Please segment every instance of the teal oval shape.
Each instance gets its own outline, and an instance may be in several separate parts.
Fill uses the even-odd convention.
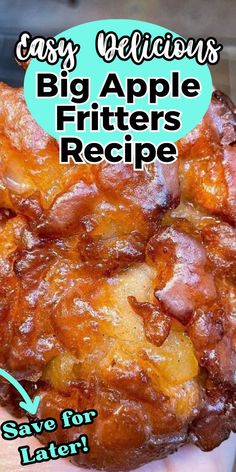
[[[158,36],[164,37],[166,33],[171,33],[176,39],[179,35],[161,26],[142,21],[119,19],[113,20],[100,20],[79,25],[69,29],[57,35],[56,39],[62,38],[71,39],[76,44],[80,44],[80,49],[77,55],[77,63],[75,69],[68,74],[69,81],[76,77],[85,78],[90,78],[90,96],[86,103],[76,104],[76,109],[87,111],[91,110],[91,103],[96,102],[99,108],[109,105],[113,111],[118,106],[124,106],[127,111],[133,112],[137,110],[141,110],[149,114],[151,110],[178,110],[181,114],[181,127],[175,131],[166,130],[160,125],[159,131],[153,131],[148,128],[142,131],[129,130],[128,133],[132,135],[133,140],[139,142],[144,141],[153,143],[157,145],[162,142],[175,142],[189,132],[198,124],[209,107],[212,91],[212,80],[208,65],[199,65],[196,60],[187,58],[168,60],[161,58],[155,58],[136,65],[131,59],[123,60],[116,57],[112,62],[106,62],[98,54],[96,48],[96,39],[98,32],[103,31],[107,33],[111,31],[116,33],[119,39],[125,35],[131,35],[134,30],[138,30],[143,33],[149,33],[152,39]],[[33,59],[26,72],[24,84],[24,93],[29,110],[39,125],[52,136],[58,139],[62,136],[72,136],[79,137],[85,145],[95,141],[104,145],[115,141],[122,142],[127,131],[121,131],[117,129],[110,131],[91,131],[88,119],[84,131],[77,131],[74,123],[66,123],[65,130],[60,132],[56,130],[55,122],[56,118],[56,105],[72,104],[68,98],[63,98],[58,95],[52,98],[36,98],[36,74],[42,72],[60,75],[61,69],[61,61],[53,65]],[[192,99],[182,95],[178,99],[169,95],[158,98],[156,105],[148,103],[150,97],[147,92],[143,97],[138,98],[131,104],[126,104],[126,96],[120,98],[115,94],[110,94],[105,98],[98,98],[100,92],[105,79],[109,73],[116,73],[124,91],[127,92],[126,83],[127,78],[142,78],[147,84],[150,78],[161,77],[171,81],[173,71],[179,72],[180,81],[190,77],[196,78],[201,84],[200,94]]]

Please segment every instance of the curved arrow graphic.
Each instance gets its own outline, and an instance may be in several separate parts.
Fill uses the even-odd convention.
[[[40,396],[36,396],[32,401],[25,389],[22,386],[14,377],[4,370],[0,368],[0,376],[4,377],[5,379],[13,385],[23,398],[24,401],[19,402],[19,406],[27,412],[32,415],[35,415],[36,413],[41,399]]]

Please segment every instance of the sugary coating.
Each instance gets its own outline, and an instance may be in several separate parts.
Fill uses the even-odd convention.
[[[179,200],[178,163],[173,164],[169,173],[165,165],[155,164],[141,172],[135,172],[131,165],[81,165],[71,164],[65,167],[59,163],[57,142],[46,135],[32,119],[23,100],[22,90],[15,90],[0,83],[0,101],[3,105],[0,110],[0,148],[1,152],[0,173],[0,205],[28,218],[31,228],[43,237],[67,237],[73,235],[77,237],[80,248],[81,255],[85,261],[93,259],[95,265],[102,263],[107,270],[126,265],[127,261],[136,262],[144,259],[144,244],[157,227],[160,216],[166,209],[175,207]]]
[[[166,166],[158,164],[148,166],[141,172],[136,172],[128,165],[71,165],[65,168],[58,163],[58,144],[43,132],[32,119],[25,105],[22,92],[0,84],[0,328],[3,335],[0,347],[0,365],[20,380],[31,396],[38,394],[42,397],[36,417],[59,419],[61,410],[68,408],[78,411],[96,408],[98,416],[92,425],[62,429],[38,437],[43,442],[54,440],[59,443],[75,440],[83,432],[89,436],[90,454],[80,454],[73,459],[78,465],[110,471],[131,470],[149,461],[164,457],[186,443],[194,443],[204,450],[210,450],[222,442],[236,427],[236,220],[235,116],[231,102],[218,92],[214,93],[210,107],[201,124],[178,143],[179,159],[177,164]],[[17,396],[7,382],[1,381],[0,394],[2,403],[20,414]]]
[[[196,206],[209,213],[220,216],[234,224],[236,223],[236,164],[235,160],[236,144],[235,136],[236,120],[235,108],[231,101],[220,92],[215,91],[213,94],[210,106],[202,121],[195,129],[179,142],[179,151],[181,159],[180,177],[181,181],[182,198],[193,203]]]

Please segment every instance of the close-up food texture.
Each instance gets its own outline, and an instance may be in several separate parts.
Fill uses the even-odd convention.
[[[0,84],[0,328],[1,332],[0,365],[19,380],[32,398],[36,395],[42,396],[36,418],[59,418],[61,410],[68,408],[78,411],[96,408],[98,416],[92,425],[58,430],[49,435],[45,433],[38,438],[43,443],[53,440],[59,443],[73,441],[82,433],[89,435],[90,454],[80,454],[73,459],[77,465],[110,471],[131,470],[150,461],[163,458],[185,444],[193,443],[206,452],[216,447],[236,429],[236,131],[236,116],[232,102],[219,91],[213,92],[210,106],[201,123],[178,143],[179,158],[174,164],[166,165],[158,163],[146,165],[143,171],[136,171],[128,164],[70,165],[64,166],[59,163],[57,142],[40,129],[27,110],[22,90]],[[0,390],[1,403],[17,416],[23,412],[18,408],[19,398],[8,383],[1,379]]]

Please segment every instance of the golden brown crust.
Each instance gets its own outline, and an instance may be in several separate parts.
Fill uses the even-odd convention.
[[[0,328],[4,336],[0,346],[0,365],[20,380],[31,395],[40,394],[42,398],[38,412],[39,417],[59,417],[61,409],[70,408],[78,411],[91,408],[98,410],[98,416],[92,425],[82,428],[58,429],[54,436],[40,435],[40,441],[46,442],[53,439],[61,443],[73,440],[83,432],[89,435],[90,453],[76,457],[76,463],[88,467],[110,470],[130,470],[152,460],[164,457],[190,441],[206,451],[214,448],[236,428],[236,321],[236,246],[235,117],[232,105],[221,93],[215,92],[209,109],[199,126],[179,142],[179,164],[169,166],[153,165],[135,173],[129,165],[108,166],[70,165],[66,172],[58,162],[58,146],[33,121],[24,103],[22,92],[1,84],[0,89],[0,161]],[[16,409],[18,400],[5,382],[0,387],[1,402]]]
[[[182,186],[181,198],[192,202],[203,210],[215,215],[218,215],[234,224],[236,221],[236,166],[235,162],[236,142],[236,117],[233,105],[228,98],[219,91],[213,92],[212,99],[209,109],[202,121],[195,129],[179,142],[180,166],[180,175]]]

